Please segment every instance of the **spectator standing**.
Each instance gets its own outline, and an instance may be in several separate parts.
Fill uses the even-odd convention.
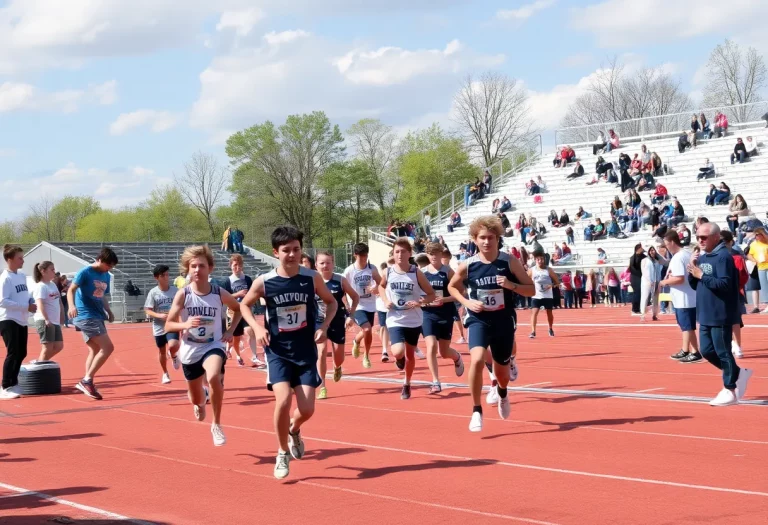
[[[759,283],[758,290],[762,290],[764,302],[768,302],[768,233],[764,227],[757,227],[754,231],[754,240],[750,243],[746,254],[748,260],[756,265]],[[768,314],[768,306],[760,313]],[[758,308],[757,302],[754,308]]]
[[[682,346],[679,352],[673,354],[671,358],[683,363],[690,363],[699,362],[703,359],[700,353],[696,336],[696,294],[687,279],[687,267],[691,260],[691,254],[683,248],[678,235],[671,231],[665,235],[664,244],[672,255],[667,274],[665,279],[661,281],[660,286],[669,286],[677,323],[682,333]]]
[[[698,228],[697,237],[702,249],[700,255],[688,264],[689,283],[696,292],[696,305],[698,321],[700,326],[700,352],[705,359],[722,371],[724,388],[709,402],[713,406],[725,406],[737,404],[745,394],[752,371],[738,366],[732,352],[732,325],[741,320],[738,307],[739,295],[739,277],[732,257],[721,238],[719,226],[715,223],[705,223]]]
[[[646,256],[641,244],[637,244],[634,249],[634,253],[629,262],[630,282],[632,289],[632,315],[641,315],[640,302],[641,293],[642,271],[641,263]]]
[[[18,386],[18,377],[22,363],[27,354],[29,313],[35,313],[37,309],[34,301],[29,292],[25,275],[21,270],[24,264],[23,249],[17,246],[3,245],[3,256],[7,267],[0,275],[0,333],[6,347],[7,353],[3,366],[2,383],[0,390],[0,399],[15,399],[21,396]]]

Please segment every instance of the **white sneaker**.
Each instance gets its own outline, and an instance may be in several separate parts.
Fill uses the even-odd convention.
[[[289,469],[290,455],[288,452],[284,452],[280,451],[276,458],[276,463],[274,469],[274,474],[275,478],[279,479],[283,479],[289,475]]]
[[[510,382],[514,382],[518,379],[519,371],[516,362],[516,358],[513,356],[510,362]]]
[[[416,348],[414,354],[418,359],[425,359],[425,355],[424,354],[420,349]]]
[[[509,397],[509,390],[507,396],[503,398],[499,397],[498,406],[499,415],[502,419],[506,419],[510,416],[511,408]]]
[[[194,410],[195,419],[198,421],[204,421],[206,416],[206,409],[205,404],[201,404],[203,405],[194,405],[193,411]]]
[[[211,427],[211,431],[213,439],[214,446],[223,446],[226,442],[226,438],[220,425],[214,423]]]
[[[20,394],[17,393],[12,390],[12,388],[7,388],[9,389],[0,389],[0,399],[8,400],[12,399],[16,399],[20,397]]]
[[[736,382],[736,391],[738,399],[741,400],[744,396],[746,392],[748,382],[753,373],[752,369],[741,368],[738,380]]]
[[[496,404],[498,403],[499,397],[496,385],[492,385],[487,395],[486,400],[487,404],[491,405]]]
[[[734,340],[732,343],[732,352],[734,356],[738,358],[742,358],[743,357],[743,353],[741,348]]]
[[[166,374],[163,374],[161,382],[162,384],[166,384],[171,383],[171,379],[169,374],[168,373],[164,373]]]
[[[6,391],[16,395],[17,397],[21,397],[23,395],[22,392],[21,388],[18,384],[8,388]]]
[[[482,413],[478,412],[473,412],[470,422],[469,427],[470,432],[478,432],[482,431],[483,425],[483,417]]]
[[[305,450],[305,445],[299,429],[299,431],[294,434],[289,432],[289,447],[291,456],[295,459],[300,459],[303,457]]]
[[[172,364],[175,370],[179,370],[181,366],[181,363],[179,358],[177,353],[177,355],[172,357]]]
[[[715,398],[710,401],[710,406],[725,406],[734,405],[738,404],[738,399],[736,394],[734,391],[724,388],[718,393],[718,394]]]
[[[464,373],[465,369],[463,361],[461,354],[457,354],[459,355],[459,359],[454,363],[455,367],[455,372],[457,377],[461,377]]]

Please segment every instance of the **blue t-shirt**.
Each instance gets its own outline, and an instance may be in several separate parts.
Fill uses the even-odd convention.
[[[110,293],[110,276],[109,272],[101,272],[89,266],[79,271],[72,282],[78,286],[75,295],[75,306],[78,312],[77,320],[93,319],[102,320],[107,319],[102,300],[105,295]]]

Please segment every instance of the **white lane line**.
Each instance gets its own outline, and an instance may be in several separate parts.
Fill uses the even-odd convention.
[[[58,504],[67,506],[103,517],[115,520],[121,520],[138,525],[155,525],[148,521],[135,519],[102,509],[78,503],[39,492],[0,482],[0,488],[1,488],[17,493],[13,496],[33,496],[40,499]]]
[[[664,387],[659,387],[657,388],[653,388],[641,390],[636,391],[635,393],[644,393],[662,390],[664,390]]]
[[[519,388],[525,388],[529,387],[538,386],[544,385],[551,384],[551,382],[538,382],[540,383],[535,383],[523,385],[523,386]]]

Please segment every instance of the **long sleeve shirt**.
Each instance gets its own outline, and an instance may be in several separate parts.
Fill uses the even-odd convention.
[[[26,277],[22,271],[12,272],[6,269],[0,275],[0,321],[11,320],[22,326],[28,326],[29,308],[30,304],[33,302],[28,289]]]

